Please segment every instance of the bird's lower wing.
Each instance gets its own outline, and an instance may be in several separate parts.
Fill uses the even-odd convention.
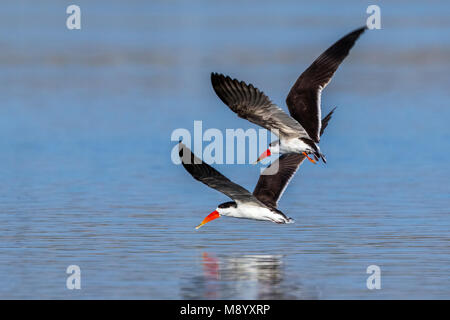
[[[275,208],[277,207],[278,202],[287,186],[302,162],[304,161],[305,157],[303,154],[291,153],[282,155],[268,167],[261,174],[253,193],[256,198],[267,206]]]
[[[292,117],[300,123],[315,142],[319,142],[320,138],[321,124],[320,120],[321,116],[321,92],[330,81],[335,72],[346,57],[356,41],[367,27],[362,27],[348,34],[340,39],[319,56],[299,77],[291,89],[286,99],[287,106]]]

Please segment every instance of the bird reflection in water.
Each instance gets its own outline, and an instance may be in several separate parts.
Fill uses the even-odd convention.
[[[315,288],[306,287],[297,279],[290,277],[286,277],[284,269],[283,256],[279,255],[250,255],[218,257],[214,255],[204,252],[201,257],[201,263],[202,269],[201,274],[188,279],[181,289],[181,295],[186,299],[307,299],[312,299],[319,298]]]

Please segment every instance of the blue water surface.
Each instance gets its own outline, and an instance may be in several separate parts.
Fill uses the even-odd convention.
[[[300,73],[328,46],[351,30],[365,24],[368,2],[362,1],[100,1],[78,0],[82,15],[82,30],[66,29],[66,1],[19,1],[1,3],[0,36],[0,179],[0,298],[53,299],[121,298],[154,299],[379,299],[450,298],[450,189],[449,107],[450,41],[450,2],[380,1],[382,29],[365,32],[322,94],[323,113],[338,107],[320,143],[328,161],[327,165],[304,163],[282,197],[278,208],[297,221],[293,224],[283,225],[222,217],[197,231],[193,228],[220,203],[229,199],[196,181],[171,161],[172,131],[180,127],[193,131],[194,120],[202,120],[203,129],[258,128],[232,113],[213,93],[209,78],[213,70],[253,83],[284,108],[285,96]],[[213,165],[231,179],[252,191],[261,167],[242,165]],[[366,289],[366,268],[372,264],[381,267],[381,290]],[[77,264],[81,269],[81,290],[66,289],[66,267]]]

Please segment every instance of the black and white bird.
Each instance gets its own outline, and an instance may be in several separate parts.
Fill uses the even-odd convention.
[[[294,220],[286,216],[284,213],[277,209],[278,202],[287,186],[300,165],[305,160],[305,155],[297,153],[291,153],[283,154],[262,172],[253,193],[251,193],[241,186],[231,181],[219,172],[198,158],[180,140],[179,145],[179,155],[183,166],[195,179],[220,192],[230,197],[233,201],[222,203],[199,224],[196,229],[221,216],[228,216],[238,218],[243,218],[257,220],[269,221],[281,224],[294,222]],[[331,117],[330,114],[322,120],[322,133]]]
[[[361,34],[365,31],[366,27],[362,27],[346,35],[335,43],[318,57],[299,77],[291,89],[286,99],[286,103],[291,116],[288,115],[268,98],[264,93],[250,84],[216,73],[211,74],[212,85],[217,95],[228,107],[240,117],[265,128],[278,135],[279,140],[272,142],[267,150],[258,158],[256,162],[273,154],[295,153],[302,154],[314,163],[316,162],[307,155],[313,154],[317,162],[321,158],[325,164],[326,160],[319,147],[320,135],[324,126],[321,121],[321,92],[330,81],[335,72]],[[334,109],[327,116],[331,116]]]

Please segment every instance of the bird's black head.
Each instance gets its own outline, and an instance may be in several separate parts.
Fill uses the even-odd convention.
[[[232,208],[236,208],[237,206],[236,202],[232,201],[228,201],[230,202],[226,202],[219,205],[218,208],[223,209]]]

